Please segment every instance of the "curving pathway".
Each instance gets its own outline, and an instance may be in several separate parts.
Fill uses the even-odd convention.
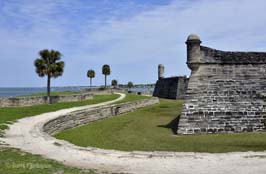
[[[64,164],[82,168],[95,169],[102,171],[131,173],[142,174],[150,173],[155,174],[181,174],[191,173],[203,174],[208,173],[225,174],[223,173],[232,174],[238,173],[245,174],[251,173],[262,174],[266,174],[266,152],[223,153],[218,154],[200,153],[186,153],[164,152],[142,152],[138,151],[130,152],[126,152],[111,150],[107,150],[89,147],[85,148],[76,146],[65,141],[55,139],[42,131],[42,126],[50,120],[65,114],[82,109],[90,109],[110,104],[123,99],[126,95],[119,93],[120,97],[115,100],[98,104],[67,109],[65,109],[54,112],[47,113],[36,116],[24,118],[19,120],[15,124],[10,125],[10,129],[6,131],[6,137],[0,139],[11,146],[30,153],[42,155],[48,158],[63,162]]]

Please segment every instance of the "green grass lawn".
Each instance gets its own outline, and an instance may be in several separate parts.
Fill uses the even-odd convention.
[[[4,147],[0,147],[0,174],[58,174],[93,174],[97,171],[89,170],[82,170],[75,168],[66,166],[53,160],[44,159],[44,158],[40,156],[22,152],[16,149]],[[94,99],[85,101],[77,102],[58,103],[50,105],[49,104],[33,106],[25,107],[10,107],[0,108],[0,125],[0,130],[6,129],[8,127],[5,125],[1,125],[1,124],[5,123],[9,123],[17,120],[24,117],[37,115],[42,113],[49,112],[71,107],[80,106],[99,103],[107,101],[113,100],[119,97],[116,93],[111,95],[98,95],[94,96]],[[1,135],[1,130],[0,134]]]
[[[82,101],[74,102],[64,102],[52,104],[48,104],[32,106],[24,107],[6,107],[0,108],[0,130],[5,128],[6,130],[7,126],[2,124],[13,122],[18,119],[30,116],[32,116],[48,112],[56,111],[62,109],[74,107],[100,103],[103,102],[113,100],[119,97],[119,95],[117,94],[113,94],[111,95],[95,95],[93,99],[91,100]]]
[[[94,174],[97,172],[93,170],[83,170],[71,167],[66,166],[60,163],[53,160],[51,160],[45,159],[38,155],[33,155],[28,153],[22,152],[16,149],[13,149],[4,147],[0,148],[0,174]]]
[[[16,149],[7,147],[2,147],[0,144],[0,174],[62,174],[95,174],[99,172],[92,170],[83,170],[71,167],[66,166],[60,163],[53,160],[49,160],[42,157],[38,155],[29,154]],[[76,102],[58,103],[50,105],[49,104],[33,106],[25,107],[10,107],[0,108],[0,134],[1,136],[1,130],[8,128],[6,125],[1,125],[2,124],[9,123],[21,118],[29,116],[37,115],[42,113],[49,112],[71,107],[87,105],[91,104],[95,104],[107,101],[114,100],[120,96],[117,94],[113,94],[111,95],[96,95],[93,100],[82,101],[80,102]],[[141,99],[144,97],[130,94],[131,95],[122,101],[131,101]],[[43,94],[35,94],[39,96]],[[55,92],[53,95],[57,95]]]
[[[53,96],[64,95],[79,94],[84,93],[82,92],[68,91],[64,91],[62,92],[51,92],[50,95]],[[41,93],[31,94],[19,96],[20,97],[34,97],[47,96],[47,93],[45,92],[43,93]]]
[[[150,107],[116,117],[110,118],[72,129],[64,131],[56,135],[56,138],[63,139],[80,146],[90,146],[108,149],[114,149],[128,151],[134,150],[149,151],[165,151],[188,152],[209,152],[214,153],[238,151],[261,151],[266,150],[266,133],[249,133],[227,134],[190,135],[177,136],[173,134],[171,128],[175,125],[173,120],[175,120],[180,115],[182,106],[182,101],[174,100],[160,100],[160,103]]]

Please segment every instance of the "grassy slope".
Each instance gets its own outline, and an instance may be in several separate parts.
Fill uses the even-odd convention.
[[[81,94],[82,92],[69,91],[65,91],[63,92],[51,92],[50,94],[51,96],[66,95],[77,94]],[[47,93],[45,92],[44,93],[40,93],[32,94],[19,96],[22,97],[30,97],[43,96],[47,96]]]
[[[27,153],[22,152],[16,149],[4,147],[0,147],[0,174],[52,174],[94,174],[98,171],[90,170],[82,170],[75,168],[66,166],[60,163],[53,160],[44,159],[44,158],[38,155],[34,155]],[[104,95],[94,96],[94,99],[80,102],[59,103],[51,105],[43,105],[27,107],[12,107],[0,108],[0,124],[9,122],[21,118],[34,115],[40,114],[45,112],[49,112],[65,108],[71,108],[69,107],[79,106],[98,103],[115,99],[120,95],[112,94],[114,95]],[[130,95],[123,100],[123,102],[136,100],[144,98],[140,96]],[[0,125],[0,129],[6,128],[7,126]]]
[[[64,165],[53,160],[44,159],[40,156],[22,152],[18,150],[12,148],[0,147],[0,174],[51,174],[61,173],[68,174],[93,174],[97,172],[90,170],[81,170],[76,168],[68,167]],[[60,109],[86,105],[99,103],[101,102],[108,101],[116,99],[119,95],[114,94],[112,95],[104,95],[94,96],[94,99],[80,102],[59,103],[51,105],[42,105],[26,107],[12,107],[0,108],[0,124],[7,123],[11,121],[15,121],[17,119],[25,117],[58,110]],[[4,129],[8,126],[0,125],[0,129]]]
[[[161,100],[161,103],[150,107],[120,116],[98,121],[87,125],[61,132],[56,137],[60,139],[64,139],[80,146],[93,146],[108,149],[113,149],[129,151],[131,150],[154,151],[174,151],[197,152],[213,152],[211,153],[238,151],[261,151],[266,150],[266,133],[252,133],[230,134],[199,135],[179,136],[174,136],[169,127],[169,123],[173,120],[181,113],[182,101],[168,100]]]
[[[71,167],[68,167],[60,163],[53,160],[51,160],[45,159],[38,155],[34,155],[27,153],[25,153],[15,149],[0,147],[0,174],[92,174],[96,173],[95,171],[91,170],[83,170]]]
[[[58,103],[50,105],[49,104],[32,106],[26,107],[10,107],[0,108],[0,129],[5,129],[6,127],[5,125],[1,125],[1,124],[11,122],[24,117],[37,115],[42,113],[55,111],[57,110],[79,106],[87,105],[92,104],[101,103],[101,102],[113,100],[119,97],[119,95],[115,94],[111,94],[113,95],[97,95],[91,100],[82,101],[78,102],[66,102]]]

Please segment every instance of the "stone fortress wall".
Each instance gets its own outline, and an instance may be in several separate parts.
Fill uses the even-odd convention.
[[[38,105],[42,104],[46,104],[48,103],[47,98],[46,96],[35,96],[31,97],[20,97],[4,98],[6,97],[0,98],[0,107],[12,107],[29,106]],[[51,103],[64,102],[68,102],[81,101],[86,100],[93,99],[93,94],[91,93],[84,93],[82,94],[77,94],[65,95],[55,96],[51,96]]]
[[[137,109],[143,108],[147,106],[150,106],[159,102],[158,98],[148,98],[150,99],[146,99],[135,101],[119,104],[115,104],[107,106],[91,109],[82,110],[61,116],[50,121],[44,124],[43,129],[43,131],[47,133],[48,134],[53,135],[67,129],[73,128],[82,125],[105,118],[112,117],[120,115],[124,113],[131,112]]]
[[[164,67],[161,63],[158,67],[158,80],[157,80],[153,94],[154,98],[155,97],[170,99],[184,99],[185,95],[186,88],[187,86],[188,80],[186,76],[181,76],[164,78]]]
[[[262,52],[229,52],[221,51],[206,47],[201,45],[201,41],[197,35],[190,35],[187,40],[187,65],[191,70],[191,74],[186,93],[182,114],[179,121],[178,133],[183,134],[205,133],[228,132],[257,131],[264,131],[266,127],[266,53]]]
[[[117,92],[125,92],[125,90],[116,88],[110,88],[104,89],[95,88],[91,89],[87,89],[82,91],[82,93],[78,94],[61,95],[55,96],[51,96],[51,103],[65,102],[69,102],[82,101],[92,99],[94,95],[100,95],[111,94]],[[47,98],[46,96],[31,96],[33,97],[28,96],[26,97],[0,97],[0,107],[13,107],[30,106],[37,105],[46,104],[48,103]]]
[[[95,95],[102,95],[107,94],[118,93],[122,93],[127,92],[127,90],[119,88],[105,88],[107,89],[103,88],[87,88],[89,89],[84,89],[83,92],[85,93],[89,93]]]

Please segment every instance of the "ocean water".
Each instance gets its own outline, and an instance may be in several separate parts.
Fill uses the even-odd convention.
[[[46,92],[46,87],[23,87],[18,88],[0,88],[0,97],[14,97],[23,95],[39,93]],[[84,89],[88,87],[75,86],[73,87],[51,87],[51,91],[55,92],[66,91],[82,91],[80,90]]]
[[[10,88],[1,88],[0,86],[0,97],[13,97],[25,95],[46,92],[46,87],[26,87],[14,88],[16,87]],[[68,91],[80,91],[85,89],[89,87],[81,86],[73,86],[71,87],[51,87],[51,91],[55,92]],[[132,88],[131,91],[136,92],[148,92],[152,94],[154,88]]]

